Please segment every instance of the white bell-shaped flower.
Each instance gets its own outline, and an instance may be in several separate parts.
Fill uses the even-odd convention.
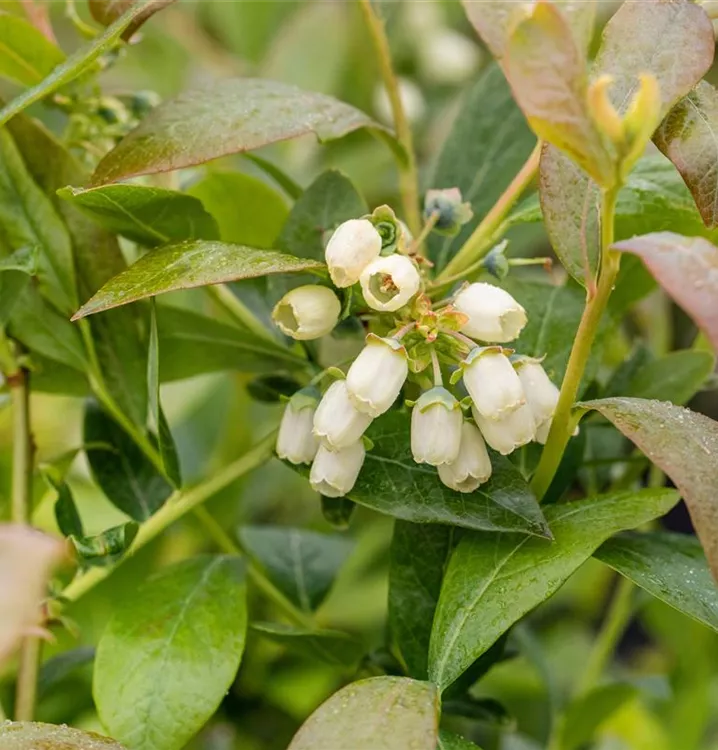
[[[553,419],[551,416],[544,421],[537,425],[534,438],[535,442],[539,443],[543,445],[546,443],[549,434]]]
[[[461,438],[459,454],[454,462],[438,465],[438,474],[443,484],[456,491],[464,493],[472,492],[489,479],[492,472],[492,467],[485,442],[478,428],[468,421],[464,421],[461,430]]]
[[[279,428],[276,445],[276,451],[279,458],[287,460],[294,464],[311,463],[315,457],[319,443],[313,432],[314,415],[319,401],[318,392],[313,388],[306,388],[296,393],[286,405]]]
[[[421,280],[417,267],[408,257],[396,253],[385,257],[380,257],[370,263],[361,273],[360,281],[364,297],[368,305],[373,309],[380,311],[393,312],[408,303],[420,289]]]
[[[517,448],[531,442],[534,438],[536,425],[531,411],[527,404],[505,414],[501,419],[490,419],[483,416],[476,408],[472,406],[472,414],[487,444],[496,451],[506,456]]]
[[[360,412],[351,400],[345,380],[338,380],[333,383],[326,392],[321,400],[314,416],[313,432],[323,445],[332,450],[339,450],[347,447],[359,440],[373,419],[367,414]]]
[[[332,281],[337,288],[349,287],[358,282],[362,272],[370,262],[379,256],[382,246],[382,240],[378,231],[368,219],[352,219],[342,223],[332,235],[325,249],[325,258]]]
[[[272,319],[279,329],[285,334],[297,340],[307,340],[319,338],[331,332],[338,322],[341,311],[341,305],[339,299],[333,291],[326,287],[315,285],[306,285],[290,290],[276,305],[272,313]]]
[[[499,347],[474,348],[461,364],[465,386],[474,403],[475,408],[487,419],[500,419],[506,414],[517,409],[527,402],[519,377],[512,364]]]
[[[462,328],[462,332],[471,337],[485,342],[500,343],[510,342],[517,338],[527,321],[527,315],[523,307],[508,293],[499,287],[487,283],[477,282],[470,285],[458,293],[453,302],[454,308],[467,316],[469,320]]]
[[[408,375],[408,362],[405,348],[396,339],[379,337],[370,333],[366,340],[366,345],[352,364],[348,371],[346,380],[349,396],[358,410],[374,418],[386,412],[397,398]]]
[[[414,459],[417,463],[425,463],[435,466],[451,463],[457,459],[460,449],[463,417],[460,405],[454,396],[447,390],[439,385],[422,394],[413,408],[411,422],[411,448]]]
[[[523,388],[527,402],[532,412],[537,425],[541,426],[548,421],[550,427],[550,421],[556,409],[560,393],[559,389],[549,378],[541,364],[533,359],[518,359],[514,364]]]
[[[365,458],[365,449],[361,439],[338,451],[330,450],[324,446],[320,445],[310,471],[310,483],[313,489],[327,497],[342,497],[350,492],[356,482]]]

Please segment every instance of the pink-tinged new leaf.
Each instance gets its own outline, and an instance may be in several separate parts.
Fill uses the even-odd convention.
[[[515,98],[537,135],[565,152],[600,184],[610,184],[614,180],[611,156],[606,151],[602,139],[587,110],[586,97],[587,86],[585,56],[577,47],[568,23],[555,6],[540,0],[534,7],[531,15],[517,25],[506,44],[505,71]]]
[[[609,96],[619,113],[624,114],[639,87],[639,75],[652,74],[658,82],[661,100],[661,117],[665,115],[680,98],[688,93],[710,68],[713,61],[715,44],[712,23],[701,6],[688,0],[642,0],[638,2],[624,2],[605,27],[601,47],[594,63],[594,76],[607,74],[613,78]]]
[[[638,255],[655,278],[670,295],[693,319],[710,340],[714,350],[718,352],[718,248],[706,239],[699,237],[687,237],[669,232],[658,232],[628,239],[615,244],[613,249]]]
[[[46,584],[52,569],[62,557],[64,546],[60,541],[25,526],[5,524],[0,526],[0,663],[11,654],[22,637],[38,632],[41,621],[41,604],[46,595]]]
[[[676,104],[667,115],[654,137],[655,144],[675,165],[691,192],[705,224],[709,227],[718,227],[718,171],[715,166],[718,161],[718,91],[707,82],[701,81],[695,89]]]
[[[647,457],[670,477],[681,493],[690,513],[696,531],[704,549],[714,577],[718,582],[718,497],[715,492],[718,485],[718,422],[707,417],[670,403],[637,398],[609,398],[580,404],[582,408],[596,410],[609,420],[627,437],[636,444]]]

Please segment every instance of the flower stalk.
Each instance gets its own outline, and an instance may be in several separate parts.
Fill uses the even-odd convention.
[[[545,496],[558,468],[574,427],[571,411],[576,400],[583,375],[598,331],[599,325],[615,283],[620,267],[620,253],[611,249],[614,238],[614,226],[616,202],[620,184],[603,192],[601,204],[601,240],[602,258],[600,276],[594,292],[589,289],[586,304],[572,348],[555,413],[543,453],[532,482],[532,488],[539,500]]]

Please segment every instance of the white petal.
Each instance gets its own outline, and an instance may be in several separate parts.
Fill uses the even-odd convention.
[[[472,408],[472,413],[486,443],[492,448],[503,455],[507,455],[517,448],[530,442],[534,437],[536,426],[529,405],[525,405],[507,414],[501,420],[488,419],[481,415],[476,408]]]
[[[459,293],[452,304],[457,310],[468,316],[469,320],[462,328],[463,333],[484,342],[503,343],[516,339],[527,322],[526,311],[511,295],[499,287],[489,284],[477,282],[470,285]]]
[[[315,339],[330,333],[337,324],[341,310],[341,305],[335,293],[326,287],[315,285],[307,285],[290,290],[276,305],[272,314],[272,319],[282,332],[291,337],[298,340],[306,340]]]
[[[485,351],[472,359],[463,369],[464,383],[476,409],[486,418],[498,419],[523,405],[526,401],[520,379],[508,358],[499,351]]]
[[[339,288],[348,287],[359,281],[360,274],[371,261],[378,257],[381,250],[382,242],[381,237],[372,223],[366,219],[352,219],[341,224],[335,231],[329,241],[325,250],[325,258],[332,281]]]
[[[491,477],[492,467],[485,443],[478,428],[465,420],[462,426],[460,450],[456,460],[449,464],[443,464],[438,467],[439,477],[445,485],[459,492],[471,492]]]
[[[408,374],[408,364],[405,350],[401,348],[395,349],[388,343],[381,339],[369,338],[366,346],[351,365],[347,374],[346,382],[350,397],[358,410],[375,417],[384,413],[392,406],[399,394]]]
[[[442,404],[438,403],[428,406],[423,412],[417,405],[412,410],[411,433],[411,448],[414,459],[417,463],[425,463],[435,466],[455,461],[459,453],[461,440],[462,417],[461,408],[448,409]]]
[[[551,382],[542,366],[535,362],[522,362],[516,368],[529,405],[537,423],[541,423],[551,418],[554,414],[559,397],[559,389]]]
[[[338,451],[332,451],[321,445],[318,450],[310,471],[310,485],[318,492],[328,497],[342,497],[351,491],[357,479],[365,458],[365,451],[362,441],[360,440]]]
[[[364,297],[367,303],[372,309],[391,312],[397,310],[409,302],[414,295],[419,291],[421,284],[421,278],[415,265],[408,257],[397,254],[393,254],[385,257],[380,257],[373,261],[365,268],[360,277],[360,281]]]
[[[317,451],[318,441],[312,432],[315,409],[308,406],[295,411],[290,402],[285,409],[279,428],[276,446],[276,451],[278,456],[295,464],[311,463]]]
[[[358,411],[350,399],[345,380],[338,380],[333,383],[324,395],[318,407],[314,417],[314,433],[325,446],[333,450],[344,448],[359,440],[373,419],[368,415]]]

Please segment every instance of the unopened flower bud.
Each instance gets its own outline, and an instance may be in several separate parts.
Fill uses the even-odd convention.
[[[529,406],[525,404],[514,411],[507,413],[500,419],[489,419],[485,417],[473,406],[472,411],[473,417],[487,444],[492,448],[503,455],[508,455],[517,448],[530,442],[534,439],[535,431],[535,422]]]
[[[426,100],[421,90],[414,81],[403,77],[398,77],[398,90],[403,109],[409,122],[413,124],[422,120],[426,112]],[[378,85],[374,91],[373,102],[378,119],[388,124],[393,123],[393,112],[388,93],[383,85]]]
[[[486,283],[479,282],[471,284],[459,292],[453,303],[454,308],[466,315],[469,320],[461,329],[466,335],[485,342],[498,343],[510,342],[518,337],[527,321],[527,316],[523,307],[507,292],[499,287]]]
[[[406,350],[396,339],[384,338],[369,334],[365,347],[352,364],[347,374],[346,383],[350,398],[358,410],[375,418],[387,411],[397,398],[408,375],[408,364]]]
[[[608,91],[614,81],[612,76],[605,74],[600,76],[587,87],[587,103],[590,114],[602,132],[614,143],[620,146],[624,139],[624,121],[614,107],[608,95]]]
[[[432,215],[437,214],[434,226],[436,232],[452,236],[457,235],[463,225],[470,221],[473,216],[473,211],[469,203],[462,201],[462,195],[459,187],[435,190],[428,190],[425,196],[424,211],[424,216],[427,221]]]
[[[528,405],[531,410],[537,425],[540,426],[545,422],[553,417],[559,398],[559,389],[551,381],[540,363],[529,359],[520,359],[514,364],[525,394]]]
[[[300,390],[290,399],[285,408],[279,429],[276,446],[276,451],[279,458],[287,460],[294,464],[311,463],[315,456],[319,443],[313,432],[313,424],[314,416],[319,400],[319,393],[315,388],[311,387]]]
[[[479,63],[481,55],[479,47],[464,35],[448,27],[439,27],[427,31],[426,35],[418,46],[419,62],[424,76],[432,82],[439,84],[457,84],[467,80],[476,69]]]
[[[372,420],[370,415],[358,411],[350,397],[346,382],[342,380],[338,380],[331,385],[322,398],[315,414],[313,432],[323,445],[332,450],[339,450],[359,441]]]
[[[492,467],[485,443],[478,428],[470,422],[464,421],[462,425],[460,449],[456,460],[448,464],[443,464],[438,467],[438,474],[443,484],[456,491],[464,493],[472,492],[489,479],[492,472]]]
[[[411,430],[411,448],[414,459],[417,463],[424,463],[437,466],[455,461],[459,455],[461,439],[463,417],[460,405],[454,396],[443,387],[437,386],[422,394],[412,409]]]
[[[310,484],[314,490],[327,497],[342,497],[348,494],[354,487],[365,458],[365,449],[361,439],[340,450],[334,451],[320,445],[310,471]]]
[[[382,239],[378,231],[368,219],[352,219],[342,223],[335,231],[328,242],[325,252],[325,258],[332,281],[336,287],[343,288],[351,286],[358,281],[362,272],[370,262],[379,256],[382,246]]]
[[[510,361],[499,348],[480,348],[476,347],[461,364],[464,383],[477,411],[485,418],[496,420],[517,409],[526,403],[526,398],[519,378]]]
[[[371,308],[379,311],[392,312],[397,310],[409,302],[414,295],[419,291],[421,283],[420,275],[414,263],[406,256],[395,254],[385,257],[380,257],[370,263],[361,274],[360,281],[365,300]]]
[[[299,340],[306,340],[315,339],[330,333],[338,323],[341,310],[341,304],[335,293],[326,287],[315,285],[307,285],[290,290],[277,304],[272,313],[272,319],[279,329],[285,334]]]

